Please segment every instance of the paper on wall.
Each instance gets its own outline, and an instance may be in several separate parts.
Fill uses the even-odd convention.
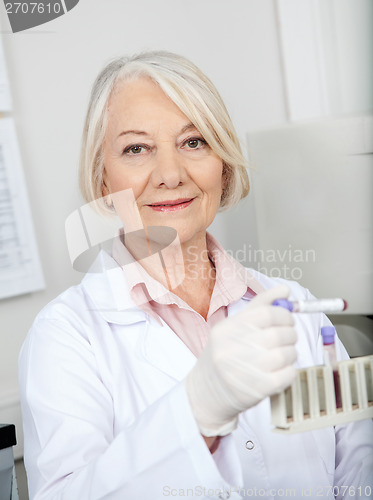
[[[6,66],[2,41],[0,37],[0,112],[5,111],[10,111],[12,107],[9,83]]]
[[[27,194],[13,119],[4,117],[0,122],[0,299],[31,292],[45,288],[44,278],[39,258]]]

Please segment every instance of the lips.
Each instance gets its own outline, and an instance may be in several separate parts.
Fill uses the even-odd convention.
[[[163,201],[150,204],[146,205],[156,211],[160,211],[165,212],[172,211],[181,210],[187,207],[193,202],[194,198],[188,198],[184,199],[170,200],[165,200]]]
[[[168,200],[151,204],[147,205],[150,206],[172,206],[180,204],[186,203],[192,200],[192,198],[188,198],[186,199]]]

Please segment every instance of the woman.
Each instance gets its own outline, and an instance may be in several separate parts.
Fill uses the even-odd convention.
[[[102,251],[94,266],[96,272],[89,272],[79,286],[71,288],[48,305],[36,318],[20,355],[20,380],[25,438],[25,458],[31,499],[139,499],[194,496],[206,498],[274,497],[279,496],[327,496],[328,488],[334,485],[365,486],[371,467],[371,426],[368,421],[286,437],[271,433],[268,396],[288,386],[294,378],[294,368],[323,362],[319,328],[329,321],[324,315],[294,315],[270,304],[279,297],[306,298],[310,294],[297,284],[269,278],[239,266],[206,231],[219,209],[232,206],[248,193],[248,180],[240,147],[226,109],[211,82],[189,61],[168,52],[152,52],[114,61],[101,72],[93,88],[84,131],[81,160],[81,189],[88,203],[97,200],[98,209],[110,215],[114,212],[122,219],[124,230],[114,241],[112,255]],[[338,344],[340,358],[348,356],[342,346]]]

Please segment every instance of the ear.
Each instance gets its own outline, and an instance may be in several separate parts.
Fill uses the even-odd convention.
[[[222,194],[226,188],[228,184],[227,173],[227,168],[225,163],[223,160],[222,165],[222,180],[221,184],[222,188]]]
[[[110,186],[108,186],[109,182],[108,184],[105,168],[104,170],[102,180],[101,190],[102,196],[108,196],[110,193]]]
[[[108,187],[106,179],[106,173],[104,169],[104,171],[101,189],[102,196],[105,198],[104,202],[106,206],[110,208],[111,207],[113,206],[113,202],[112,200],[110,187]]]

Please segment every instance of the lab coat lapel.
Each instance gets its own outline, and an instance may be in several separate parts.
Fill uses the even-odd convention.
[[[192,368],[196,360],[194,355],[166,323],[159,324],[156,320],[148,315],[132,301],[124,275],[119,265],[115,263],[114,259],[103,251],[97,258],[94,264],[94,272],[86,275],[82,283],[87,293],[94,304],[96,311],[109,323],[123,326],[123,335],[131,335],[133,326],[140,328],[142,340],[142,353],[148,362],[161,371],[178,381],[182,380]]]
[[[183,380],[193,367],[197,358],[171,329],[166,323],[162,322],[162,325],[158,324],[153,318],[149,318],[145,335],[143,339],[143,354],[148,362],[177,381]]]
[[[250,301],[245,298],[244,298],[239,299],[239,300],[228,305],[228,316],[233,316],[238,313],[242,310],[248,305],[249,302]]]
[[[122,269],[110,255],[103,251],[101,251],[92,266],[90,270],[85,276],[82,282],[82,286],[94,305],[94,309],[109,323],[123,325],[129,325],[146,320],[146,315],[131,299],[127,284]]]

